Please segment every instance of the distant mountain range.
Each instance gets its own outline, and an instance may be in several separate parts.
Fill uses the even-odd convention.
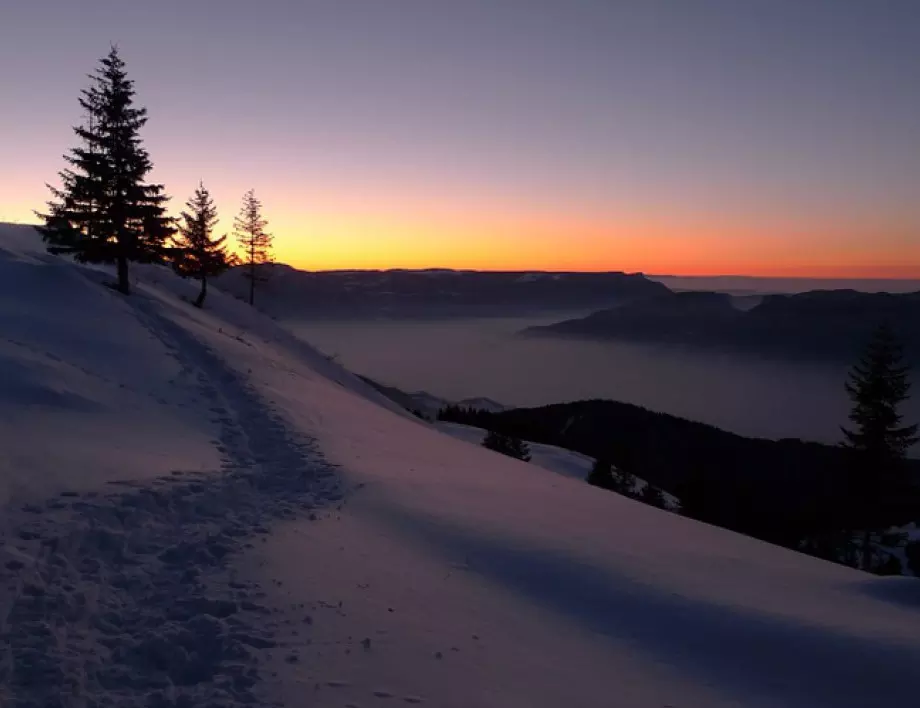
[[[791,294],[819,290],[856,290],[862,292],[880,292],[903,293],[920,291],[920,279],[894,278],[838,278],[816,277],[776,277],[731,275],[693,276],[659,275],[647,274],[648,279],[662,283],[673,291],[707,291],[741,295]]]
[[[397,388],[383,384],[364,376],[358,376],[364,381],[379,392],[407,410],[421,414],[425,419],[436,420],[439,411],[450,405],[496,413],[506,410],[508,407],[488,397],[474,397],[453,401],[439,397],[425,391],[407,392]]]
[[[442,269],[366,271],[301,271],[286,265],[262,266],[267,281],[259,285],[256,304],[262,311],[282,319],[437,319],[460,317],[523,316],[549,312],[578,313],[595,310],[593,314],[523,331],[528,336],[569,337],[654,343],[795,359],[852,361],[876,326],[883,321],[891,324],[905,344],[909,359],[920,362],[920,292],[865,292],[849,289],[808,291],[794,294],[755,294],[769,285],[787,287],[811,281],[733,277],[696,279],[621,273],[490,272]],[[243,298],[249,290],[243,267],[233,269],[216,280],[217,287]],[[40,246],[32,226],[3,224],[6,233],[33,248]],[[654,278],[660,278],[676,288],[707,285],[735,288],[734,292],[673,291]],[[914,281],[851,281],[861,287],[906,288]]]
[[[705,292],[660,293],[647,298],[635,299],[612,308],[603,309],[588,316],[525,330],[523,334],[531,336],[569,337],[654,343],[800,359],[827,360],[853,360],[875,327],[884,322],[891,325],[905,344],[909,358],[920,361],[920,292],[899,294],[858,292],[853,290],[810,291],[792,295],[767,295],[754,307],[740,308],[729,294]]]
[[[256,296],[258,307],[269,314],[289,319],[398,318],[506,316],[551,311],[583,311],[604,308],[634,299],[670,293],[666,287],[639,274],[596,273],[496,272],[437,270],[336,271],[314,272],[302,271],[283,265],[266,266],[267,281],[261,284]],[[243,269],[236,268],[216,280],[218,287],[241,297],[249,291]]]

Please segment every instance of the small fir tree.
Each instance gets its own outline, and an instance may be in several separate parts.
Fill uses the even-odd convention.
[[[666,508],[666,504],[664,496],[660,489],[648,483],[641,490],[638,499],[644,503],[662,509]]]
[[[531,458],[529,447],[524,442],[517,438],[493,431],[489,431],[482,443],[482,446],[505,455],[524,461],[529,461]]]
[[[531,452],[529,446],[519,438],[511,436],[509,436],[509,455],[518,459],[527,462],[531,461]]]
[[[273,239],[272,235],[265,231],[268,222],[262,217],[262,203],[255,195],[254,190],[250,190],[244,195],[241,211],[234,221],[234,231],[242,251],[242,262],[246,269],[244,275],[250,281],[249,294],[249,304],[254,305],[256,282],[265,282],[268,276],[266,269],[259,267],[272,263],[272,247]]]
[[[91,263],[114,263],[117,267],[117,289],[124,294],[130,294],[128,262],[162,262],[167,254],[166,242],[173,232],[172,222],[165,214],[166,196],[162,185],[146,182],[153,164],[140,138],[140,131],[147,122],[146,108],[134,106],[135,92],[117,48],[113,47],[91,78],[91,86],[82,92],[80,103],[86,114],[85,124],[73,128],[81,144],[64,157],[69,166],[60,172],[61,188],[49,186],[53,196],[46,214],[38,214],[46,222],[40,230],[52,253],[72,253],[77,261]]]
[[[202,307],[206,298],[208,278],[219,275],[228,269],[232,263],[225,246],[226,236],[215,237],[214,230],[218,220],[217,210],[207,189],[200,183],[194,194],[186,204],[187,210],[182,212],[177,236],[175,240],[177,251],[174,262],[175,269],[181,276],[197,278],[201,284],[200,292],[194,303],[196,307]]]
[[[613,465],[607,460],[598,457],[593,464],[592,469],[587,478],[588,483],[601,488],[611,490],[615,490],[615,483],[613,473]]]
[[[629,496],[634,496],[634,490],[636,482],[636,476],[631,472],[621,467],[614,467],[613,478],[613,489],[621,494]]]
[[[902,348],[889,326],[882,326],[875,332],[858,364],[853,367],[845,387],[853,405],[849,418],[853,427],[842,429],[845,437],[844,446],[852,451],[851,490],[851,519],[855,527],[862,530],[862,565],[864,570],[872,570],[871,540],[873,532],[900,520],[892,517],[912,491],[903,462],[910,447],[918,441],[916,425],[904,425],[900,407],[910,396],[909,368],[903,364]]]

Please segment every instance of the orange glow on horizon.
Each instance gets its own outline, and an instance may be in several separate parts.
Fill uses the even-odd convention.
[[[700,218],[673,221],[636,216],[583,218],[545,213],[521,216],[498,213],[463,214],[409,212],[418,215],[414,221],[395,213],[357,213],[344,210],[333,213],[313,212],[306,218],[294,213],[274,216],[278,260],[306,270],[447,268],[480,270],[605,271],[639,272],[662,275],[741,275],[777,277],[920,279],[920,244],[898,225],[868,224],[839,227],[820,225],[810,228],[777,223],[754,228],[731,222],[720,224]],[[879,234],[895,235],[885,243]]]
[[[433,268],[521,271],[618,271],[691,276],[743,275],[764,277],[920,279],[920,242],[904,225],[852,221],[844,226],[818,222],[813,225],[771,222],[760,218],[756,227],[747,226],[738,216],[720,221],[700,215],[681,218],[654,218],[638,213],[571,215],[541,211],[520,214],[521,210],[441,208],[338,203],[306,213],[293,198],[273,200],[263,194],[270,230],[275,236],[276,260],[304,270],[420,269]],[[4,205],[0,221],[37,222],[30,207]],[[219,228],[229,229],[233,217],[225,211]]]

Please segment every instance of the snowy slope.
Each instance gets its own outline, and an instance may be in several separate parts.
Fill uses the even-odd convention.
[[[0,468],[11,502],[3,509],[0,596],[0,706],[47,706],[350,705],[515,706],[844,707],[914,704],[920,650],[920,586],[912,579],[871,577],[602,492],[573,477],[504,457],[446,435],[406,414],[372,389],[245,305],[216,293],[202,312],[181,300],[195,289],[159,267],[142,269],[137,294],[126,299],[99,285],[100,272],[72,266],[0,231],[0,337],[4,376],[0,390],[2,449]]]
[[[531,456],[530,463],[564,476],[580,480],[586,480],[592,469],[595,459],[588,456],[561,447],[525,441],[530,450]],[[488,433],[484,429],[452,422],[439,421],[434,424],[437,429],[452,437],[476,445],[481,445]],[[666,503],[670,509],[679,509],[679,501],[674,495],[661,491]],[[636,478],[632,488],[632,493],[637,495],[642,492],[648,483],[640,478]]]
[[[216,433],[205,408],[188,395],[187,370],[138,319],[133,309],[98,285],[90,271],[86,276],[63,261],[29,250],[35,246],[34,232],[21,228],[0,234],[0,270],[4,297],[0,298],[0,408],[0,440],[4,453],[0,467],[0,502],[44,494],[51,490],[87,488],[110,479],[142,478],[163,473],[163,469],[203,469],[217,466],[219,458],[211,441]]]
[[[282,622],[290,646],[299,648],[297,664],[276,667],[287,705],[308,705],[317,700],[364,706],[376,694],[420,698],[439,706],[673,705],[678,706],[868,706],[908,700],[913,693],[910,662],[918,659],[916,589],[910,580],[873,578],[670,514],[479,448],[396,418],[356,400],[341,400],[341,415],[327,417],[316,430],[321,449],[345,470],[350,483],[362,485],[328,524],[285,524],[266,551],[254,554],[249,561],[275,583],[273,598],[291,608]],[[278,401],[295,418],[295,405]]]
[[[272,644],[256,587],[237,579],[227,559],[267,532],[271,522],[296,516],[341,496],[340,484],[305,434],[287,427],[248,382],[248,374],[228,367],[222,354],[265,347],[276,354],[263,364],[320,389],[350,390],[401,417],[404,412],[276,325],[228,297],[215,294],[206,314],[182,302],[194,289],[161,267],[139,269],[135,295],[126,299],[101,284],[111,277],[101,270],[78,267],[44,253],[32,230],[0,227],[0,530],[0,706],[53,706],[251,705],[256,700],[257,653]]]
[[[565,476],[581,480],[585,480],[592,468],[595,459],[585,455],[558,447],[525,441],[530,449],[531,455],[531,463]],[[439,421],[434,425],[438,430],[454,438],[465,441],[474,445],[481,445],[487,434],[484,429],[457,423]]]

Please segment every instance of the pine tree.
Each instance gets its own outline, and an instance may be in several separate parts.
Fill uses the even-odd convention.
[[[249,301],[250,305],[254,304],[256,281],[263,282],[267,279],[267,271],[258,267],[272,262],[272,235],[266,232],[267,221],[262,217],[262,203],[255,195],[254,189],[244,195],[241,211],[234,221],[234,231],[243,252],[242,262],[246,269],[244,276],[250,280]]]
[[[891,515],[905,496],[910,496],[910,487],[903,461],[909,448],[918,441],[916,425],[902,425],[903,417],[898,408],[908,399],[910,391],[909,368],[902,363],[902,349],[890,327],[882,326],[876,331],[859,362],[852,369],[845,387],[853,405],[849,418],[854,427],[843,429],[846,447],[853,452],[853,473],[850,494],[854,506],[850,520],[863,531],[863,570],[871,570],[871,533],[892,523]]]
[[[489,431],[483,441],[482,446],[505,455],[524,461],[530,461],[531,457],[529,447],[524,442],[517,438],[493,431]]]
[[[590,484],[627,496],[635,496],[633,491],[637,478],[632,473],[613,465],[610,461],[603,458],[597,458],[587,479]],[[647,499],[643,498],[648,503],[652,503]]]
[[[181,212],[181,220],[175,242],[177,249],[174,262],[175,269],[181,276],[197,278],[201,284],[201,289],[194,303],[198,308],[203,306],[207,293],[207,278],[219,275],[228,269],[232,263],[225,246],[226,236],[214,237],[214,229],[218,221],[217,209],[208,191],[200,182],[195,194],[186,202],[187,211]]]
[[[636,482],[636,476],[632,473],[622,467],[614,467],[613,476],[613,489],[621,494],[628,496],[634,496],[634,489]]]
[[[162,262],[167,252],[165,244],[173,232],[172,222],[165,214],[166,196],[162,185],[148,183],[146,179],[153,165],[138,133],[147,121],[146,108],[134,106],[134,84],[128,77],[117,49],[113,47],[90,78],[91,86],[83,91],[79,102],[86,113],[85,124],[73,128],[81,144],[64,157],[69,166],[59,173],[62,185],[59,189],[49,185],[53,198],[48,204],[48,213],[39,215],[46,223],[40,230],[52,253],[72,253],[77,261],[91,263],[115,263],[117,267],[117,289],[124,294],[130,294],[128,262]]]
[[[597,458],[593,464],[592,469],[587,478],[588,483],[601,488],[611,490],[615,490],[615,483],[613,475],[613,466],[609,461],[602,458]]]
[[[509,455],[517,459],[527,462],[531,461],[531,452],[529,446],[520,439],[509,435]]]
[[[663,509],[667,506],[662,492],[659,488],[647,483],[640,493],[638,498],[644,503],[655,507]]]

